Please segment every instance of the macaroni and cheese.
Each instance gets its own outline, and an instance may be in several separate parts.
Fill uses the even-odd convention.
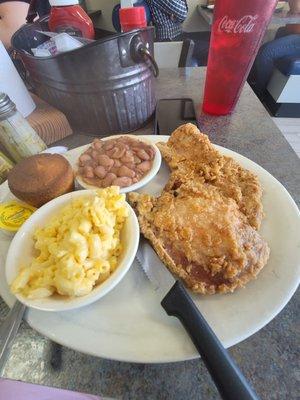
[[[94,196],[83,196],[74,200],[69,204],[63,207],[49,222],[44,228],[37,229],[34,234],[34,246],[38,253],[29,266],[21,266],[19,273],[11,287],[13,293],[20,293],[26,297],[32,299],[48,297],[56,293],[67,296],[82,296],[90,293],[95,286],[105,280],[116,269],[122,248],[120,237],[121,231],[128,214],[128,210],[125,201],[125,195],[120,194],[116,186],[96,191]]]

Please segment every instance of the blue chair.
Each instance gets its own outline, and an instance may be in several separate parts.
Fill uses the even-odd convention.
[[[275,63],[280,59],[294,57],[300,59],[300,34],[289,34],[283,29],[281,29],[274,40],[266,43],[261,47],[256,58],[248,79],[248,81],[259,98],[263,100],[267,92],[267,86],[273,73]]]
[[[267,92],[265,98],[265,104],[274,116],[279,117],[300,117],[300,53],[299,56],[290,56],[277,59],[274,63],[274,67],[273,72],[267,86]]]

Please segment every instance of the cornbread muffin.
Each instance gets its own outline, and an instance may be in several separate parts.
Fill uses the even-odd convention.
[[[63,156],[56,154],[36,154],[38,155],[31,156],[23,160],[13,167],[8,176],[8,184],[11,191],[17,198],[36,207],[39,207],[51,200],[61,195],[74,190],[74,176],[72,168],[68,161]]]

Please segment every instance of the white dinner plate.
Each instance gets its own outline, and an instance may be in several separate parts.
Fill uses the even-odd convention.
[[[155,291],[137,263],[135,262],[121,283],[106,296],[95,303],[78,310],[54,313],[33,310],[29,310],[26,318],[31,327],[56,342],[79,351],[99,357],[130,362],[157,363],[188,360],[198,357],[196,350],[181,325],[176,318],[168,317],[160,305],[163,294]],[[271,255],[268,263],[255,280],[248,283],[246,287],[231,294],[207,296],[193,295],[194,300],[225,347],[229,347],[245,339],[259,330],[274,318],[283,308],[291,298],[299,283],[300,271],[300,213],[292,198],[286,190],[276,179],[260,166],[246,158],[230,150],[217,146],[221,153],[232,157],[242,165],[258,175],[264,190],[263,203],[266,216],[260,231],[270,245]],[[6,283],[4,267],[6,254],[10,241],[4,237],[0,240],[0,294],[10,307],[16,299],[10,293]],[[139,191],[158,195],[167,180],[169,172],[167,166],[163,163],[160,171],[154,179]],[[81,151],[80,147],[67,153],[69,160],[75,159]],[[6,183],[0,186],[0,200],[7,196],[8,188]],[[168,136],[146,136],[154,142],[167,140]]]

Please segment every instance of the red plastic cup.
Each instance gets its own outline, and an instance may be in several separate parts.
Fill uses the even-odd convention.
[[[126,8],[120,8],[119,13],[121,28],[123,32],[127,32],[136,29],[143,28],[147,26],[147,23],[145,9],[144,7],[130,7]]]
[[[221,0],[216,2],[214,9],[214,16],[210,46],[203,104],[203,111],[209,114],[218,115],[225,115],[231,113],[234,109],[241,91],[255,58],[265,31],[274,11],[277,0]]]

